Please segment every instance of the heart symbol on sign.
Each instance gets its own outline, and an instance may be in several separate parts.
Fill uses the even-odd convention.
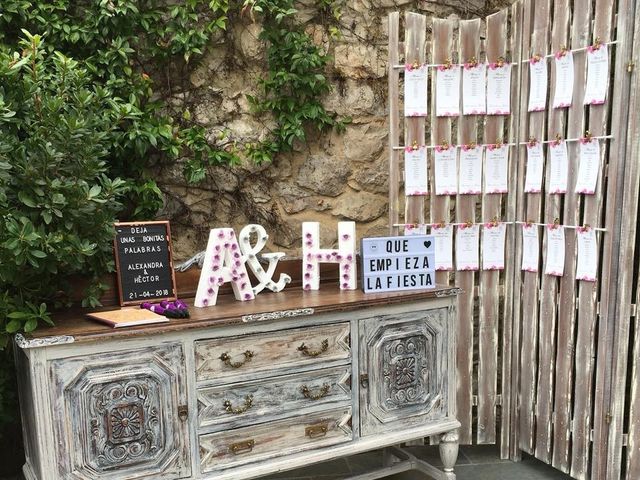
[[[428,249],[431,245],[431,241],[425,241],[423,242],[426,248]]]

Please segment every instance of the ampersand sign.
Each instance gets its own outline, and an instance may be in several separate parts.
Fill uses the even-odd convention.
[[[281,273],[278,282],[273,282],[273,277],[279,260],[286,255],[281,252],[262,254],[262,257],[268,261],[268,266],[266,272],[262,267],[256,255],[264,248],[269,237],[266,231],[261,225],[252,224],[246,226],[241,230],[239,238],[241,251],[248,265],[260,283],[253,287],[253,292],[255,296],[265,288],[275,292],[280,292],[291,280],[291,276]],[[255,245],[251,246],[251,234],[257,235],[257,240]]]

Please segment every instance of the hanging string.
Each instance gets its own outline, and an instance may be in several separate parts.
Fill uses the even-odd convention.
[[[503,146],[510,146],[525,145],[529,144],[532,141],[527,141],[515,143],[500,143],[478,144],[475,146],[482,147],[486,147],[498,145]],[[612,135],[604,135],[602,136],[594,136],[588,137],[591,139],[602,140],[607,139],[611,139],[616,138]],[[423,147],[427,149],[435,149],[443,146],[441,145],[424,145],[419,147]],[[583,138],[571,138],[563,140],[566,142],[577,142],[583,140]],[[395,146],[391,148],[394,150],[403,151],[408,147],[402,146]],[[539,142],[545,144],[553,143],[557,142],[557,138],[553,140],[546,140]],[[461,148],[465,145],[449,145],[448,148]]]
[[[433,63],[431,64],[423,64],[418,67],[436,68],[441,67],[455,66],[462,67],[466,64],[464,63]],[[567,49],[563,51],[574,53],[588,50],[590,46],[583,47],[572,49]],[[512,67],[518,67],[520,63],[528,63],[531,59],[524,59],[517,62],[510,63]],[[399,64],[397,65],[393,65],[392,68],[398,70],[405,70],[406,66],[405,64]],[[619,43],[618,39],[610,42],[601,42],[600,45],[613,45]],[[554,57],[557,53],[551,53],[539,57],[544,58],[550,58]],[[509,62],[505,62],[505,65],[509,65]]]
[[[551,224],[545,223],[514,221],[496,221],[495,219],[487,222],[460,222],[420,223],[401,223],[393,224],[393,227],[402,227],[419,228],[421,227],[442,228],[446,226],[472,226],[476,225],[481,226],[490,225],[494,226],[502,224],[509,225],[534,225],[540,227],[546,227],[550,225],[554,225],[568,229],[592,229],[595,231],[606,232],[607,228],[593,227],[587,226],[563,225],[556,223]]]

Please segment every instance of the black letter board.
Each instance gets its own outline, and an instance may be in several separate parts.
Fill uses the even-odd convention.
[[[166,300],[173,300],[177,298],[175,286],[175,278],[172,261],[169,221],[153,222],[115,223],[116,235],[114,241],[120,305],[138,304],[145,301]]]

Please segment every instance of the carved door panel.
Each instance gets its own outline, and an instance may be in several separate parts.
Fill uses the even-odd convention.
[[[178,344],[168,344],[160,347],[55,360],[50,365],[54,391],[50,393],[53,400],[59,475],[55,478],[92,480],[103,479],[115,480],[156,478],[166,480],[188,477],[189,475],[186,380],[182,347]]]
[[[426,422],[443,418],[447,415],[448,369],[448,344],[450,340],[447,307],[397,315],[381,316],[365,319],[360,322],[360,411],[362,435],[381,433],[389,430],[419,427]]]

